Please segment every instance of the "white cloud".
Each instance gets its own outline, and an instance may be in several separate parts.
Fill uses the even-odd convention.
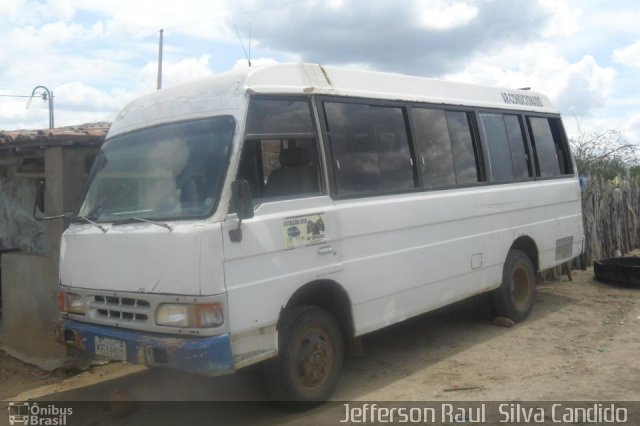
[[[616,73],[613,68],[600,66],[593,57],[587,55],[572,64],[560,54],[554,46],[548,43],[536,43],[519,47],[511,46],[491,54],[480,56],[472,60],[463,71],[445,76],[446,79],[514,88],[528,87],[548,95],[561,111],[569,114],[586,115],[592,113],[594,109],[603,107],[607,97],[611,94]]]
[[[56,93],[56,124],[71,124],[95,118],[108,119],[133,96],[155,89],[157,66],[157,31],[165,28],[164,87],[211,75],[226,68],[247,66],[233,28],[235,23],[245,43],[251,26],[254,64],[271,62],[270,56],[281,61],[309,61],[342,66],[445,78],[512,87],[529,86],[549,95],[562,111],[597,124],[637,129],[639,104],[631,99],[640,98],[640,83],[635,83],[634,67],[640,68],[640,41],[626,46],[630,35],[640,34],[640,13],[633,5],[615,1],[604,4],[586,0],[539,0],[515,4],[510,0],[317,0],[268,4],[258,0],[189,0],[179,3],[157,0],[0,0],[0,92],[28,94],[36,84],[44,84]],[[26,112],[23,101],[0,98],[0,129],[20,126],[45,127],[47,122],[46,104],[36,100]],[[623,46],[613,51],[612,46]]]
[[[72,82],[58,86],[54,94],[55,96],[55,107],[69,111],[80,112],[91,112],[114,113],[135,96],[135,92],[129,92],[118,89],[114,89],[107,92],[84,84],[80,82]]]
[[[187,82],[200,78],[213,75],[213,70],[209,67],[210,55],[203,55],[198,58],[186,58],[177,62],[163,61],[162,74],[162,87],[168,87]],[[157,61],[153,62],[149,62],[140,70],[140,78],[141,86],[150,90],[156,88],[158,66]]]
[[[35,24],[45,21],[69,20],[74,17],[76,10],[72,0],[49,0],[44,2],[20,0],[0,0],[0,21],[7,21],[16,24],[24,25]]]
[[[55,19],[68,20],[72,19],[74,17],[76,10],[72,0],[49,0],[43,7],[43,11],[51,20],[51,17],[55,17]]]
[[[628,133],[633,134],[635,139],[640,141],[640,112],[631,115],[627,121],[626,130]]]
[[[591,56],[587,55],[577,62],[566,66],[565,84],[561,91],[555,95],[558,107],[563,111],[573,113],[580,115],[585,115],[597,108],[602,108],[605,104],[607,98],[611,95],[616,74],[615,70],[599,66],[595,59]]]
[[[615,49],[613,53],[613,58],[616,62],[635,67],[640,68],[640,41],[636,41],[636,42],[622,48]]]
[[[417,20],[420,26],[430,29],[445,30],[464,26],[474,19],[478,16],[478,8],[465,2],[456,2],[438,0],[434,1],[416,1],[415,6],[417,14]]]
[[[277,63],[279,62],[272,58],[256,58],[251,60],[252,66],[268,65]],[[232,69],[235,70],[244,70],[248,69],[248,63],[245,59],[237,60]]]
[[[208,39],[233,40],[234,36],[225,19],[231,12],[229,5],[234,3],[224,0],[192,0],[179,3],[154,0],[76,0],[77,7],[85,11],[105,16],[105,23],[108,34],[113,37],[130,37],[141,38],[156,35],[161,28],[165,28],[165,34],[178,33],[190,35]]]
[[[61,126],[93,121],[111,121],[122,107],[132,99],[144,93],[155,89],[156,84],[157,62],[150,62],[138,69],[132,68],[127,71],[129,75],[127,80],[135,82],[129,90],[121,89],[116,86],[108,90],[103,90],[80,81],[72,81],[49,87],[54,91],[54,112],[56,125]],[[47,126],[48,120],[48,105],[38,99],[34,99],[28,111],[25,107],[26,100],[16,100],[12,98],[0,98],[0,129],[17,128],[43,128]],[[163,62],[163,87],[171,86],[214,74],[209,65],[209,55],[203,55],[197,58],[186,58],[175,62],[167,61]],[[96,62],[90,63],[84,62],[81,68],[85,74],[92,68],[100,68]],[[115,79],[113,73],[109,77]]]
[[[59,20],[58,22],[49,23],[39,27],[30,26],[13,28],[1,38],[6,46],[10,46],[12,50],[20,50],[29,51],[47,49],[57,45],[61,45],[75,39],[83,39],[88,36],[81,25],[77,24],[68,24]]]
[[[344,0],[329,0],[327,3],[327,5],[331,8],[338,9],[344,6]]]
[[[625,8],[622,10],[615,10],[614,7],[606,7],[610,5],[604,2],[602,7],[592,8],[590,14],[584,13],[583,26],[592,30],[597,34],[603,34],[603,32],[619,32],[635,34],[640,33],[640,27],[637,22],[640,22],[640,12],[637,7]]]
[[[94,121],[111,121],[118,111],[130,100],[139,93],[129,92],[118,89],[103,91],[79,82],[69,82],[55,88],[54,95],[54,118],[56,127]],[[17,128],[46,128],[48,124],[48,103],[39,98],[33,98],[27,110],[27,98],[0,98],[0,129]]]
[[[27,99],[23,98],[8,98],[0,97],[0,129],[31,128],[44,128],[48,126],[48,104],[39,99],[33,99],[28,111],[26,107],[27,103]]]
[[[563,120],[567,133],[569,137],[575,137],[580,134],[597,133],[603,133],[607,131],[614,131],[619,132],[626,141],[633,143],[640,144],[640,112],[630,112],[620,116],[614,115],[595,115],[586,119],[575,116],[569,116],[565,115]]]
[[[540,5],[551,15],[547,21],[543,35],[548,38],[559,37],[568,37],[577,33],[580,29],[580,23],[582,19],[583,12],[580,7],[565,0],[539,0]]]

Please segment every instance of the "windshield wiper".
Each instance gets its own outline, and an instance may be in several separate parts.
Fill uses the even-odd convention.
[[[71,218],[71,222],[77,223],[78,222],[82,221],[90,224],[100,229],[103,233],[107,233],[107,229],[90,219],[88,217],[79,215],[75,217]]]
[[[118,220],[112,223],[113,226],[128,224],[136,222],[142,222],[147,223],[165,228],[169,230],[170,232],[173,231],[173,227],[170,225],[162,222],[158,222],[153,220],[135,217],[130,217],[130,218]]]

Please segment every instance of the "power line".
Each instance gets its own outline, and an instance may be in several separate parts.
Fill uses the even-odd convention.
[[[0,97],[5,97],[22,98],[31,98],[35,96],[31,95],[22,95],[4,94],[0,94]]]
[[[31,95],[4,94],[0,94],[0,97],[23,98],[28,98],[26,109],[30,109],[29,108],[34,97],[38,97],[42,98],[46,102],[48,102],[49,110],[49,127],[50,129],[54,128],[53,92],[46,87],[41,85],[34,87]],[[40,89],[44,91],[41,93],[35,93]]]

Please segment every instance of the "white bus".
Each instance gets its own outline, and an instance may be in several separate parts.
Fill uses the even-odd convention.
[[[336,386],[347,340],[480,293],[491,292],[496,313],[518,322],[527,318],[533,304],[537,272],[568,261],[581,253],[583,241],[579,184],[560,116],[545,95],[524,90],[501,89],[398,75],[341,69],[311,64],[277,64],[220,75],[207,80],[151,93],[130,103],[118,114],[90,173],[82,205],[62,239],[59,341],[97,354],[136,363],[219,376],[263,360],[269,391],[278,400],[320,401],[328,398]]]

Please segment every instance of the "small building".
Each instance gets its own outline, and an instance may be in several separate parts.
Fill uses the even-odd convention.
[[[43,180],[45,185],[45,216],[53,216],[75,211],[87,176],[96,154],[104,140],[110,123],[94,123],[82,125],[43,130],[0,131],[0,339],[0,348],[22,360],[45,369],[54,369],[64,364],[66,357],[66,349],[55,342],[54,323],[58,316],[57,300],[59,251],[61,235],[68,225],[68,219],[36,220],[34,206],[38,184]]]

